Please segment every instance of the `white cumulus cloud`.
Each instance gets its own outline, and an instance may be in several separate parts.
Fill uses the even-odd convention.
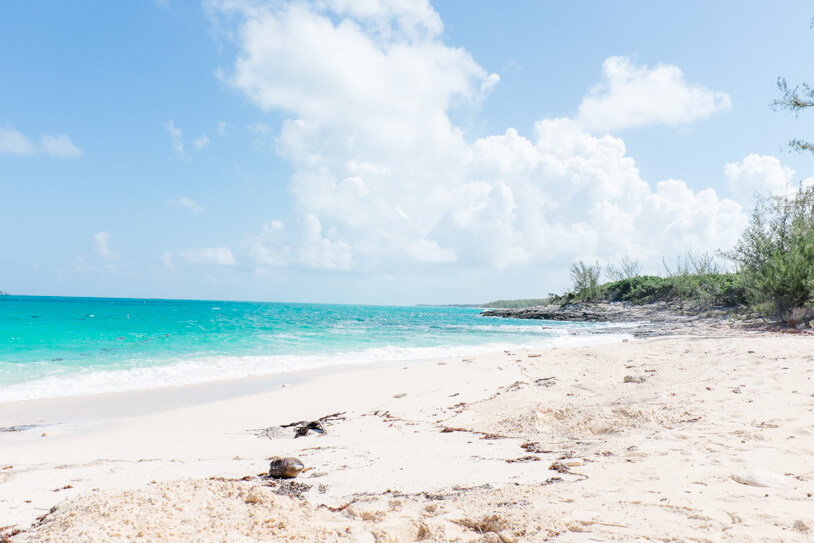
[[[250,255],[260,266],[279,267],[295,264],[308,268],[334,270],[347,270],[352,267],[353,257],[350,246],[337,238],[335,229],[325,233],[319,219],[311,214],[303,217],[303,223],[296,238],[292,239],[283,222],[276,220],[264,225],[258,233],[249,235],[245,241]]]
[[[703,86],[686,82],[682,69],[673,65],[659,64],[653,68],[635,65],[631,59],[626,57],[609,57],[602,66],[603,81],[586,95],[580,105],[577,118],[584,127],[593,132],[609,132],[649,125],[681,125],[708,118],[716,112],[728,110],[732,105],[728,93],[712,91]]]
[[[677,124],[704,117],[729,105],[729,97],[685,82],[680,70],[674,66],[637,67],[622,59],[610,59],[605,65],[606,89],[591,92],[585,102],[593,101],[577,119],[541,119],[527,136],[513,129],[469,142],[447,114],[451,106],[478,102],[499,79],[476,63],[468,52],[443,43],[441,19],[427,2],[394,0],[249,3],[231,0],[218,4],[239,21],[234,33],[239,52],[231,68],[222,72],[222,77],[264,111],[279,110],[287,115],[275,137],[276,150],[294,169],[289,188],[296,201],[295,221],[272,220],[243,242],[257,266],[300,266],[325,269],[402,270],[425,265],[502,269],[567,263],[576,258],[616,259],[626,254],[660,266],[661,258],[691,249],[699,251],[730,247],[747,220],[740,205],[710,190],[693,191],[682,180],[644,180],[621,138],[597,134],[598,127],[622,127],[654,123]],[[605,110],[608,103],[627,109],[633,124],[614,120]],[[679,101],[671,113],[656,112],[665,97]],[[631,106],[636,97],[649,103]],[[661,89],[667,96],[652,95]]]
[[[791,188],[791,182],[795,172],[790,168],[782,165],[777,157],[755,154],[750,154],[740,162],[726,163],[725,168],[725,173],[728,183],[729,190],[737,200],[747,204],[752,201],[755,194],[766,195],[779,195],[788,193]]]
[[[227,247],[220,247],[216,248],[191,249],[180,252],[180,255],[189,262],[197,264],[215,264],[225,266],[236,266],[236,260],[231,250]]]

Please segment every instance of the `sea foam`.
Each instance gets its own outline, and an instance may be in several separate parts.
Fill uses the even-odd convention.
[[[136,361],[128,369],[103,369],[91,367],[68,373],[54,374],[0,388],[0,402],[143,390],[204,383],[224,380],[289,373],[299,371],[370,365],[380,363],[441,359],[521,349],[539,349],[563,346],[577,346],[614,343],[630,338],[630,334],[575,334],[573,330],[559,329],[555,335],[522,344],[498,343],[429,347],[398,347],[386,346],[351,352],[315,355],[219,356],[201,357],[156,365],[138,366]]]

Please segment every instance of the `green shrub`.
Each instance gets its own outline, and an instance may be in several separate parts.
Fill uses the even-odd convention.
[[[774,304],[776,314],[788,322],[795,322],[804,317],[814,295],[814,187],[800,188],[794,195],[783,197],[766,197],[759,200],[753,212],[751,221],[738,243],[728,256],[737,263],[744,278],[752,303],[757,304],[768,301]]]
[[[651,276],[641,276],[605,284],[600,287],[600,297],[610,301],[626,301],[638,304],[662,301],[672,301],[682,303],[691,303],[701,307],[720,306],[731,307],[744,304],[746,297],[746,290],[739,274],[712,273],[708,274],[685,274],[667,277]]]

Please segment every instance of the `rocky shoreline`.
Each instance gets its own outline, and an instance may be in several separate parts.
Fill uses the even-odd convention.
[[[712,329],[728,328],[745,322],[742,315],[736,315],[733,308],[713,308],[703,309],[683,307],[679,304],[661,302],[650,304],[634,304],[627,302],[598,302],[594,303],[579,303],[564,305],[546,305],[514,309],[488,309],[481,312],[482,316],[489,317],[578,322],[618,324],[598,333],[629,333],[637,337],[650,337],[660,335],[673,335],[706,332]]]

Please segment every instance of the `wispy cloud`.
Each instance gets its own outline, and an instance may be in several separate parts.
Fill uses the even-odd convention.
[[[199,137],[193,140],[193,145],[197,150],[201,150],[209,146],[210,140],[207,135],[204,134]]]
[[[195,213],[200,214],[205,213],[206,209],[198,204],[198,203],[191,199],[186,197],[180,197],[176,199],[169,199],[168,202],[172,207],[180,208],[184,208],[189,210]]]
[[[174,150],[182,157],[186,156],[182,130],[176,127],[173,120],[170,120],[164,123],[164,127],[170,137]]]
[[[215,264],[225,266],[232,266],[236,265],[236,260],[231,250],[227,247],[221,247],[217,248],[190,249],[180,252],[181,256],[189,262],[199,264]]]
[[[0,153],[20,155],[32,155],[36,153],[36,149],[29,139],[24,134],[7,127],[5,128],[0,128]]]
[[[180,158],[188,158],[182,130],[176,125],[174,120],[170,120],[163,123],[163,125],[170,138],[173,148]],[[192,140],[192,145],[194,149],[199,151],[208,147],[210,143],[210,139],[205,133],[200,136]]]
[[[171,270],[175,269],[172,252],[168,251],[164,251],[161,258],[163,263],[166,268]]]
[[[73,159],[82,156],[82,150],[75,146],[68,136],[64,134],[59,134],[55,136],[45,135],[41,136],[41,147],[45,153],[52,156],[65,159]]]
[[[74,159],[82,156],[83,151],[73,143],[67,135],[63,134],[49,135],[45,134],[41,136],[39,146],[35,145],[26,135],[9,127],[0,128],[0,153],[12,154],[21,156],[43,154],[57,158],[68,159]]]
[[[108,260],[115,258],[115,255],[111,249],[110,242],[112,237],[110,233],[103,231],[93,235],[93,244],[95,252],[102,258]]]

